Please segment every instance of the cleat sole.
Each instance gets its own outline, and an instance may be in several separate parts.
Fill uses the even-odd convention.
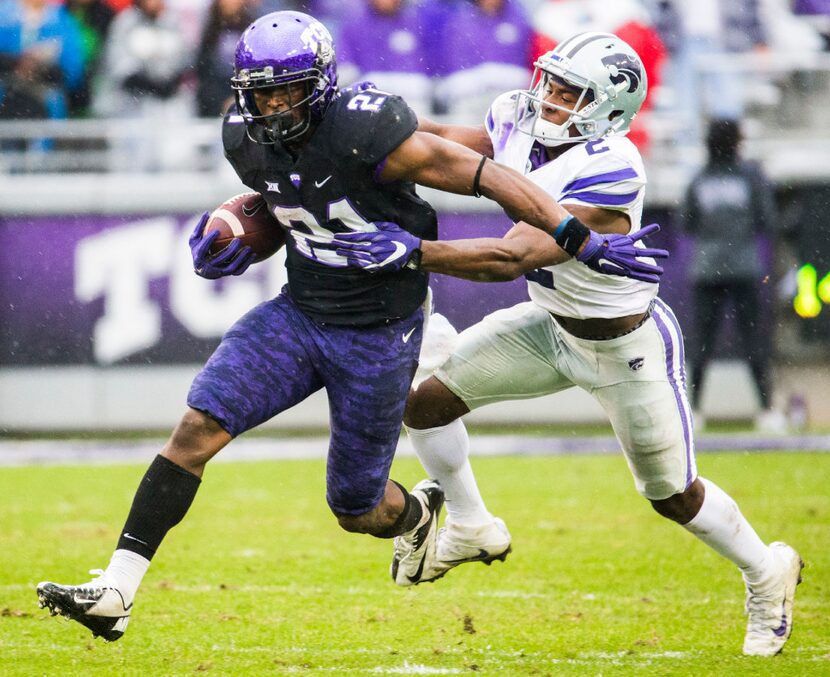
[[[498,561],[505,562],[507,557],[512,551],[512,546],[509,546],[505,551],[497,555],[481,560],[485,565],[490,566],[493,561]]]

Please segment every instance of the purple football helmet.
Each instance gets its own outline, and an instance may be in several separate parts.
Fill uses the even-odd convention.
[[[323,24],[307,14],[294,11],[278,11],[266,15],[253,22],[242,34],[235,51],[234,74],[230,81],[250,139],[261,144],[272,144],[297,138],[305,133],[313,122],[319,122],[337,90],[336,63],[332,37]],[[289,100],[288,109],[269,115],[262,114],[257,108],[253,94],[254,90],[283,86],[291,83],[303,83],[305,94],[297,101]],[[301,117],[294,114],[297,109],[303,109]]]

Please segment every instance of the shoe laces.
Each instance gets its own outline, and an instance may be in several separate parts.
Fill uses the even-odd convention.
[[[396,560],[401,561],[412,552],[412,546],[405,537],[404,535],[394,538],[394,556]]]
[[[441,547],[444,541],[447,537],[447,526],[443,526],[438,529],[435,542],[436,554],[443,552]],[[441,559],[439,555],[437,559]]]
[[[768,622],[776,620],[780,611],[774,595],[765,595],[753,593],[750,589],[747,589],[745,604],[745,612],[749,617],[750,624],[754,627],[766,629]]]
[[[76,589],[83,594],[93,596],[108,586],[105,580],[105,571],[102,569],[92,569],[88,572],[95,577],[92,580],[86,583],[76,586]]]

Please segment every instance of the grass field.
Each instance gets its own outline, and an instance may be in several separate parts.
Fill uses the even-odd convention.
[[[169,535],[146,577],[125,637],[113,644],[94,640],[85,628],[37,609],[34,587],[41,578],[74,583],[88,580],[87,569],[105,566],[145,466],[2,468],[0,474],[0,675],[375,674],[626,675],[830,675],[830,454],[787,453],[741,454],[701,454],[699,470],[731,493],[765,540],[786,540],[802,552],[806,566],[796,602],[794,633],[783,654],[769,660],[740,656],[744,625],[742,584],[736,570],[681,529],[658,517],[636,493],[621,456],[481,458],[474,462],[490,509],[507,521],[514,537],[514,552],[505,563],[464,565],[435,584],[400,590],[388,576],[391,543],[341,532],[324,504],[323,461],[212,464],[188,518]],[[411,487],[423,474],[415,459],[398,459],[393,476]]]

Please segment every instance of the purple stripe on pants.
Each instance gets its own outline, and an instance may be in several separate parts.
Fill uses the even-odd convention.
[[[692,455],[694,446],[691,430],[691,419],[685,392],[685,383],[684,352],[682,336],[679,325],[670,308],[658,298],[656,300],[653,316],[664,343],[666,354],[666,367],[668,379],[672,387],[682,422],[686,453],[686,489],[690,486],[694,478],[692,474]],[[675,347],[678,351],[680,362],[679,372],[680,382],[675,376],[674,361]],[[668,323],[674,327],[677,335],[677,342],[673,339]]]

